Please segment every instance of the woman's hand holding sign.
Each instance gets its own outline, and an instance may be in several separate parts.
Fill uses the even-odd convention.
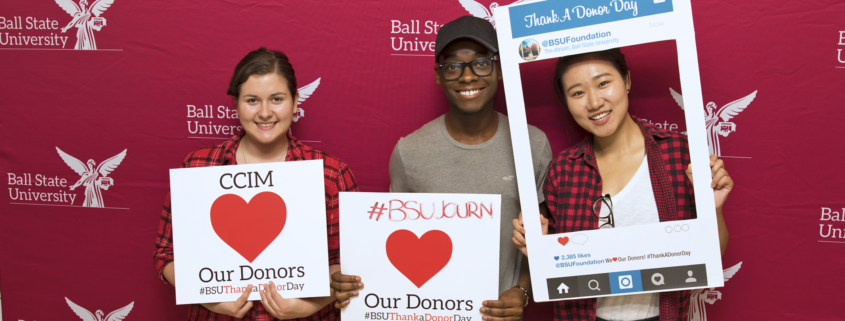
[[[278,319],[293,319],[306,317],[315,313],[336,299],[332,296],[305,298],[294,298],[286,299],[281,296],[277,289],[284,289],[284,285],[277,285],[272,281],[263,285],[263,289],[258,290],[263,305],[268,312],[274,317]],[[340,266],[336,264],[329,267],[329,273],[339,272]]]
[[[302,299],[298,299],[294,298],[290,299],[286,299],[281,296],[276,289],[276,284],[272,281],[264,285],[264,289],[258,291],[260,295],[262,304],[269,313],[274,317],[278,319],[288,319],[310,315],[314,311],[303,312],[307,308],[301,303],[307,303]]]
[[[714,190],[714,198],[717,211],[721,210],[726,200],[734,185],[732,178],[729,175],[724,166],[724,162],[715,155],[710,155],[710,162],[712,180],[711,186]],[[686,169],[686,174],[692,184],[693,181],[691,166]]]
[[[203,303],[202,306],[212,312],[239,318],[243,317],[252,307],[253,303],[247,300],[249,296],[252,292],[253,286],[251,283],[236,301],[232,302],[208,303]]]
[[[729,236],[723,217],[722,208],[729,194],[734,186],[734,182],[724,167],[724,162],[715,155],[710,155],[710,162],[712,180],[711,186],[714,190],[714,198],[716,210],[720,243],[721,255],[725,253]],[[691,165],[686,168],[686,174],[691,183],[693,183],[692,170]]]

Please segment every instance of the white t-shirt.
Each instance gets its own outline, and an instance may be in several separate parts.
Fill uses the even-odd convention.
[[[615,228],[644,224],[659,223],[659,216],[648,170],[648,161],[646,156],[635,174],[622,190],[615,195],[610,195],[613,208]],[[659,293],[646,293],[629,295],[597,298],[597,316],[603,319],[624,321],[645,319],[659,315]],[[603,217],[608,215],[609,209],[603,205],[600,214]],[[602,220],[601,224],[607,221]]]

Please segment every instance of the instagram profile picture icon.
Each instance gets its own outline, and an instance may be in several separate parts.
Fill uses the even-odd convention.
[[[519,49],[519,53],[520,57],[527,61],[532,61],[538,58],[540,54],[541,48],[540,44],[536,40],[532,39],[526,39],[520,43]]]

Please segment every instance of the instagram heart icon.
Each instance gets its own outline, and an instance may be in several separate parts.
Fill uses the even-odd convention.
[[[570,240],[568,236],[564,237],[560,237],[559,236],[558,241],[561,245],[565,246],[569,241]]]

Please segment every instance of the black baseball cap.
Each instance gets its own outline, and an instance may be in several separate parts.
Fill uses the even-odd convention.
[[[437,35],[435,47],[435,62],[437,62],[441,53],[448,45],[457,40],[462,39],[467,39],[474,40],[493,52],[498,54],[498,46],[497,35],[495,30],[491,23],[484,19],[467,15],[456,19],[442,26]]]

